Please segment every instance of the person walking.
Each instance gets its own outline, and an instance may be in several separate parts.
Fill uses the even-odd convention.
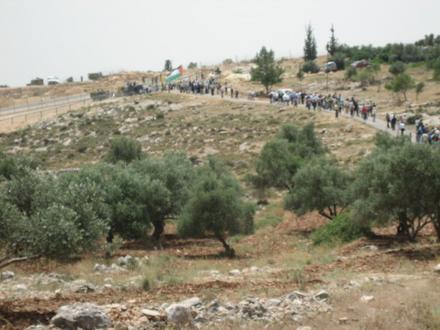
[[[399,126],[399,128],[401,132],[401,136],[403,136],[405,131],[405,123],[402,121],[400,121]]]
[[[390,121],[392,130],[395,130],[397,121],[397,119],[394,113],[391,115],[391,119]]]
[[[390,128],[390,124],[391,118],[389,113],[386,113],[385,120],[386,118],[387,128]]]
[[[376,106],[377,105],[373,104],[371,112],[372,120],[374,122],[376,121],[376,117],[377,113]]]

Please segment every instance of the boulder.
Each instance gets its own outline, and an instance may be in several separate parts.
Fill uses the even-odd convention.
[[[77,303],[79,304],[66,305],[59,308],[56,315],[52,318],[51,323],[55,326],[62,329],[71,330],[69,329],[75,330],[79,328],[85,330],[102,329],[106,329],[111,326],[111,320],[103,310],[99,306],[89,303],[83,303],[85,304]]]
[[[440,275],[440,264],[436,265],[434,268],[434,272],[439,273]]]
[[[188,325],[192,324],[193,319],[190,308],[184,306],[179,304],[172,304],[165,310],[168,322],[174,324],[176,327],[181,328]]]

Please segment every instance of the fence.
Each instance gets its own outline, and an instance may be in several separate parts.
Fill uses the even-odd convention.
[[[48,100],[17,106],[4,108],[0,108],[0,123],[3,131],[6,130],[16,128],[16,127],[27,123],[39,121],[47,117],[60,114],[81,106],[85,106],[90,99],[89,94],[79,94],[76,95],[54,98]]]

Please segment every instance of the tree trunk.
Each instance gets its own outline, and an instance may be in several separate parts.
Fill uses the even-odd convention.
[[[153,235],[152,235],[155,240],[159,240],[164,231],[164,226],[165,226],[163,221],[158,221],[153,223],[154,229]]]
[[[0,262],[0,269],[1,269],[15,263],[23,262],[24,261],[37,259],[41,257],[42,256],[36,255],[38,256],[22,257],[6,259],[2,259],[2,262]]]
[[[219,236],[218,237],[219,241],[221,242],[225,250],[225,254],[230,258],[234,258],[235,256],[235,250],[229,246],[223,237]]]

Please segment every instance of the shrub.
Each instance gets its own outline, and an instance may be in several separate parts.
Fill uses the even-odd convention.
[[[142,158],[142,149],[141,145],[138,141],[124,137],[117,137],[112,140],[110,150],[106,156],[106,160],[111,163],[116,163],[121,161],[127,163],[137,160]]]
[[[406,67],[404,63],[399,61],[392,63],[389,68],[389,72],[394,76],[398,76],[396,75],[402,74],[406,71]]]
[[[222,163],[210,157],[207,165],[200,169],[189,200],[185,206],[180,217],[178,225],[178,232],[183,236],[192,236],[199,237],[211,233],[222,243],[227,256],[234,257],[235,251],[226,243],[226,238],[228,234],[238,234],[245,231],[249,231],[250,219],[253,215],[253,211],[243,199],[243,195],[238,182],[226,169]]]
[[[433,70],[433,75],[432,79],[435,81],[440,81],[440,58],[439,58],[434,61],[433,61],[431,66]]]
[[[321,244],[331,244],[344,243],[352,241],[362,237],[370,233],[370,229],[367,227],[358,223],[352,219],[348,213],[342,213],[337,216],[330,222],[326,224],[312,233],[311,237],[314,243],[318,245]]]
[[[344,53],[340,52],[336,52],[330,59],[330,61],[336,62],[337,70],[344,70],[346,66],[346,57]]]
[[[345,79],[348,80],[354,80],[354,79],[357,75],[357,69],[353,67],[350,65],[349,67],[348,65],[345,71]]]
[[[318,73],[320,70],[319,66],[313,61],[308,61],[304,63],[302,67],[302,71],[306,73]]]

